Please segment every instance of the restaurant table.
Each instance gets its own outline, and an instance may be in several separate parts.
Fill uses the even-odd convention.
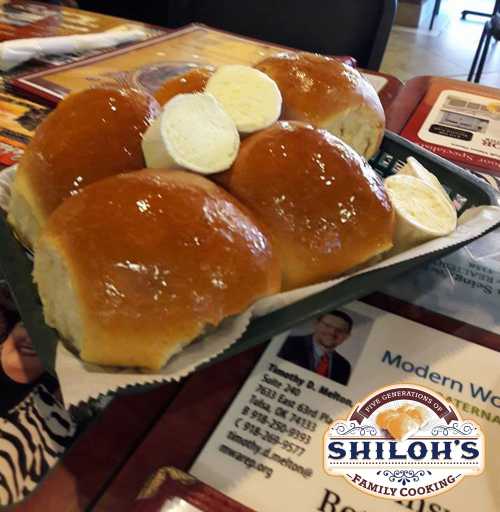
[[[17,507],[19,511],[57,510],[74,511],[93,510],[105,512],[127,511],[147,478],[159,468],[165,466],[174,466],[187,471],[232,401],[265,348],[265,344],[201,370],[179,383],[163,385],[150,391],[114,398],[111,404],[82,435],[31,497]],[[493,349],[500,350],[500,336],[439,314],[431,312],[380,293],[376,293],[362,299],[367,303]],[[430,77],[420,77],[409,81],[406,87],[392,87],[385,101],[388,129],[398,132],[402,129],[425,93]]]
[[[188,378],[169,406],[97,501],[94,510],[101,512],[125,511],[138,493],[147,477],[163,466],[175,466],[181,469],[188,470],[241,387],[265,348],[263,345],[200,371]],[[500,351],[500,336],[482,329],[380,293],[375,293],[362,300],[366,303],[478,344]],[[431,77],[416,77],[398,92],[386,109],[388,129],[397,132],[401,131],[427,90]]]
[[[32,495],[15,508],[19,511],[53,511],[78,512],[89,509],[110,512],[128,510],[147,477],[160,467],[171,464],[187,471],[266,347],[262,345],[232,358],[205,368],[180,382],[161,385],[151,390],[117,396],[91,423]],[[56,6],[46,6],[48,15],[26,26],[15,29],[0,24],[0,39],[71,33],[79,33],[90,26],[93,30],[102,30],[123,22],[123,20]],[[404,87],[398,79],[389,75],[370,71],[379,80],[386,81],[380,92],[381,101],[387,116],[387,125],[390,130],[400,132],[426,91],[430,77],[422,77],[412,80]],[[500,337],[479,329],[437,314],[425,312],[420,308],[380,294],[373,294],[364,301],[448,332],[493,348],[500,348]],[[17,5],[42,5],[35,2],[23,2],[18,0],[10,3]],[[0,0],[0,5],[7,3]]]
[[[161,455],[166,453],[181,467],[188,468],[191,460],[208,437],[212,429],[246,377],[263,349],[262,346],[211,367],[179,383],[166,384],[147,391],[117,396],[88,426],[32,495],[14,508],[19,511],[57,511],[74,512],[93,509],[106,510],[125,510],[148,474],[167,460]],[[38,18],[28,16],[29,22],[18,26],[0,22],[0,40],[27,37],[68,34],[107,29],[127,21],[68,8],[18,0],[8,2],[0,0],[0,7],[8,3],[19,8],[34,6],[34,11],[43,14]],[[381,104],[387,110],[404,85],[396,78],[386,74],[369,71],[383,87],[380,91]],[[0,92],[4,87],[4,80],[51,63],[36,63],[27,65],[6,75],[0,76]],[[163,434],[170,432],[171,438],[164,438],[156,449],[160,457],[150,457],[148,453],[150,442],[157,443],[158,425]],[[135,462],[142,460],[140,469],[131,471],[128,462],[132,457]],[[206,379],[214,384],[206,394]],[[124,482],[130,482],[130,487],[119,491]]]
[[[189,468],[248,375],[266,346],[262,345],[232,358],[204,369],[179,383],[166,384],[151,390],[117,397],[98,416],[83,433],[33,494],[15,509],[21,511],[80,511],[92,509],[106,511],[123,511],[128,509],[147,477],[161,466],[172,465],[185,469]],[[417,307],[380,294],[373,294],[364,301],[412,319],[493,348],[499,348],[498,336],[437,314],[430,314]],[[369,72],[387,80],[379,95],[387,115],[387,128],[397,132],[401,130],[425,93],[431,77],[422,77],[412,80],[404,87],[395,77]],[[52,17],[47,34],[61,33],[61,17]],[[41,34],[43,24],[38,24],[35,31],[0,36],[6,38]],[[82,20],[88,15],[80,12]]]
[[[6,40],[35,37],[69,35],[108,30],[129,21],[124,19],[93,12],[88,12],[75,8],[44,3],[36,1],[16,0],[0,0],[0,6],[2,10],[0,17],[0,41]]]

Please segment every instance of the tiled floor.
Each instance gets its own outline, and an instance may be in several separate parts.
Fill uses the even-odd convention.
[[[415,76],[425,75],[446,76],[466,80],[467,76],[486,18],[470,16],[464,21],[460,19],[460,12],[465,8],[488,12],[492,11],[494,0],[443,0],[440,16],[432,33],[425,29],[413,30],[395,26],[392,31],[381,68],[382,72],[392,74],[404,81]],[[500,87],[500,44],[491,43],[490,49],[481,80],[482,84]]]

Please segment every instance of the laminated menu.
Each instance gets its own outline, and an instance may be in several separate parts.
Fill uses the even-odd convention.
[[[1,52],[0,66],[2,73],[1,79],[8,81],[19,75],[77,61],[109,51],[110,47],[124,46],[132,41],[161,34],[165,31],[158,27],[92,12],[88,12],[58,5],[48,5],[36,2],[22,1],[1,1],[0,6],[0,38]],[[71,40],[60,41],[61,37],[74,36]],[[141,37],[131,35],[132,31],[141,32]],[[41,50],[43,45],[51,49],[50,53]],[[124,35],[124,26],[130,30],[128,35]],[[101,33],[105,33],[100,36],[90,37]],[[53,36],[59,40],[54,41]],[[88,40],[92,39],[93,45]]]
[[[280,510],[382,512],[399,511],[427,512],[496,511],[500,502],[499,461],[497,455],[500,438],[500,383],[498,376],[500,354],[368,305],[356,302],[317,318],[310,322],[274,338],[193,465],[190,472],[201,480],[246,505],[262,512]],[[328,475],[323,469],[323,439],[331,422],[346,417],[357,403],[380,388],[394,384],[423,386],[441,395],[466,420],[472,420],[481,427],[486,441],[485,468],[480,476],[467,477],[446,493],[424,499],[417,496],[393,501],[373,497],[356,489],[341,477]],[[333,342],[328,336],[335,338],[336,349],[331,353],[329,365],[323,366],[318,346]],[[336,330],[344,325],[342,338]]]
[[[12,83],[15,87],[54,102],[58,101],[70,93],[85,89],[97,83],[101,84],[123,82],[154,92],[166,79],[197,66],[218,66],[226,64],[240,64],[253,65],[270,55],[285,50],[281,47],[209,28],[201,25],[188,25],[187,27],[120,49],[54,69],[31,73],[15,79]],[[370,80],[379,94],[385,87],[399,89],[399,81],[390,82],[385,76],[366,74],[366,78]],[[353,58],[341,57],[346,62],[353,63]]]
[[[48,113],[49,109],[46,107],[28,100],[14,96],[4,91],[0,91],[0,165],[9,166],[17,162],[20,158],[25,147],[33,135],[37,126]]]
[[[500,173],[500,93],[499,89],[442,78],[433,78],[424,97],[401,133],[402,136],[445,158],[459,163],[463,166],[495,173]]]
[[[58,101],[68,94],[87,88],[96,83],[116,83],[116,81],[126,81],[134,86],[153,91],[168,78],[197,66],[237,63],[253,65],[268,55],[277,51],[277,47],[220,32],[200,26],[188,26],[188,27],[129,47],[92,58],[76,64],[63,66],[56,69],[29,74],[13,81],[14,86],[34,94],[40,95],[51,101]]]

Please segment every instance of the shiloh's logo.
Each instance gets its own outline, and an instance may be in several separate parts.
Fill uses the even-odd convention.
[[[371,395],[363,402],[356,405],[347,420],[335,421],[326,432],[324,440],[324,468],[329,475],[341,475],[360,490],[379,497],[398,499],[413,497],[425,498],[448,491],[467,475],[477,475],[482,472],[484,464],[484,437],[478,426],[470,421],[462,421],[454,408],[429,389],[413,385],[387,386]]]

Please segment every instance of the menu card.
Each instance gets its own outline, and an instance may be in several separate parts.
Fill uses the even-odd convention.
[[[93,57],[77,64],[71,64],[54,69],[26,75],[13,81],[14,86],[42,96],[54,102],[59,100],[70,93],[85,89],[96,83],[113,83],[124,80],[137,87],[143,87],[151,92],[155,90],[168,78],[196,66],[205,65],[217,65],[238,63],[252,65],[281,49],[277,47],[200,26],[192,25],[183,29],[108,53],[104,56]]]
[[[356,301],[340,310],[352,320],[351,334],[335,351],[328,373],[320,375],[311,370],[315,356],[314,340],[320,331],[323,317],[274,338],[199,456],[191,470],[196,477],[242,503],[261,512],[281,510],[365,512],[409,510],[419,512],[496,511],[500,502],[500,460],[497,455],[500,438],[500,387],[499,372],[500,354],[452,336]],[[464,419],[472,419],[480,425],[486,438],[486,469],[480,476],[468,477],[447,493],[424,500],[416,498],[396,502],[375,498],[360,492],[342,478],[327,475],[322,468],[322,447],[324,434],[332,421],[346,416],[354,404],[382,386],[407,382],[425,386],[440,393],[457,408]]]
[[[466,167],[500,173],[500,89],[447,79],[440,78],[432,80],[426,94],[400,135],[446,158],[460,163]]]
[[[105,84],[125,81],[134,86],[153,92],[168,78],[197,66],[217,66],[227,64],[240,64],[253,65],[270,55],[286,50],[285,48],[199,25],[188,25],[187,27],[142,42],[73,64],[62,66],[56,69],[27,74],[12,81],[14,86],[54,102],[58,101],[68,94],[87,88],[96,83]],[[390,81],[384,76],[366,74],[367,78],[379,93]],[[353,58],[348,57],[337,57],[348,63],[354,64]],[[397,83],[391,87],[399,88]]]
[[[32,137],[37,126],[48,113],[49,109],[46,107],[25,99],[20,98],[0,90],[0,166],[11,166],[19,160],[26,145]]]

